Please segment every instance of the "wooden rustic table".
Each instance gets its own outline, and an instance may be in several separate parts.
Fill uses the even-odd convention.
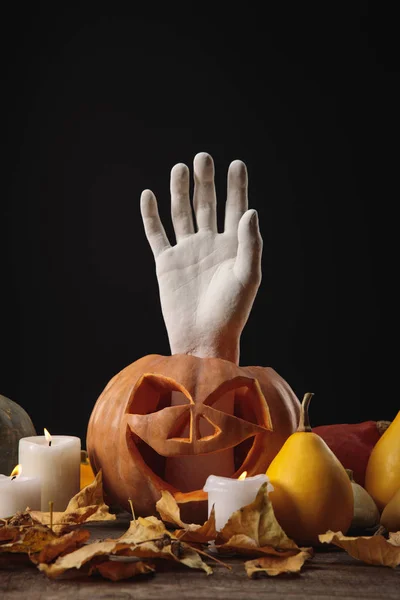
[[[169,562],[152,577],[137,577],[115,583],[97,576],[90,577],[77,571],[68,572],[59,579],[51,580],[33,565],[28,565],[22,556],[3,555],[0,561],[0,600],[126,600],[131,598],[137,600],[188,600],[192,599],[201,600],[239,599],[256,600],[266,596],[270,600],[285,598],[292,599],[348,599],[355,598],[385,600],[400,600],[400,567],[394,568],[368,565],[354,559],[342,550],[330,548],[317,550],[313,559],[307,561],[298,575],[283,575],[250,580],[245,572],[243,558],[223,558],[232,568],[231,572],[221,565],[211,563],[215,574],[210,575]],[[91,531],[92,539],[115,538],[127,530],[130,515],[122,515],[113,523],[84,525]]]

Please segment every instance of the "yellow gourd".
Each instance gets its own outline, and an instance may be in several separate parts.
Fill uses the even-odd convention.
[[[277,520],[288,536],[298,543],[315,545],[319,544],[318,535],[330,530],[346,533],[352,522],[354,505],[352,485],[344,467],[320,436],[312,432],[308,415],[308,406],[313,394],[307,392],[303,399],[298,429],[286,441],[269,466],[267,475],[275,489],[269,494]]]
[[[380,511],[387,505],[400,486],[400,410],[397,415],[383,434],[379,439],[372,450],[367,464],[365,480],[365,488],[375,501]]]
[[[358,528],[360,529],[371,528],[379,524],[380,518],[380,513],[372,497],[368,493],[365,488],[356,482],[353,477],[353,471],[350,469],[346,469],[352,486],[354,498],[354,511],[351,528]]]
[[[385,527],[389,532],[393,532],[400,531],[400,487],[385,507],[382,512],[380,520],[381,525]]]

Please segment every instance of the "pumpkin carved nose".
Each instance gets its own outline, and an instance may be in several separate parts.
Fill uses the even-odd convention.
[[[168,407],[156,413],[148,415],[126,415],[126,420],[132,432],[138,436],[158,453],[163,456],[192,455],[205,454],[236,446],[248,438],[260,433],[265,433],[270,430],[265,427],[248,422],[239,418],[219,411],[208,406],[185,405],[181,406]],[[190,413],[190,434],[188,438],[165,438],[165,432],[171,431],[176,423],[185,413]],[[198,422],[201,415],[204,415],[211,424],[215,426],[214,434],[201,438],[198,437]]]
[[[210,453],[234,447],[238,445],[245,440],[258,434],[264,434],[272,430],[268,408],[264,397],[256,380],[242,378],[235,378],[221,386],[202,402],[194,402],[190,394],[178,386],[187,398],[188,404],[167,407],[149,414],[125,414],[125,421],[131,432],[142,440],[162,456],[171,457],[182,455],[197,455]],[[246,387],[253,393],[252,402],[256,398],[259,407],[258,414],[263,416],[258,424],[246,420],[220,411],[211,406],[224,392]],[[214,433],[201,438],[199,423],[201,419],[206,419],[214,429]],[[177,433],[184,423],[189,423],[188,437],[178,437]],[[151,373],[151,381],[153,388],[157,380],[157,375]],[[164,387],[166,382],[162,376],[158,383]],[[151,407],[155,409],[154,400]],[[135,403],[133,398],[131,408]]]

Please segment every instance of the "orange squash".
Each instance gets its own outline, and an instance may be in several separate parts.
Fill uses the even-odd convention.
[[[365,475],[368,461],[371,453],[374,447],[384,432],[391,423],[387,421],[376,421],[370,420],[357,423],[345,423],[316,426],[312,428],[313,432],[319,435],[331,449],[346,469],[350,469],[353,473],[354,480],[361,486],[365,487]]]
[[[93,482],[95,478],[90,462],[88,458],[87,451],[83,450],[81,451],[80,474],[80,490]]]
[[[229,361],[217,358],[201,358],[190,355],[148,355],[127,366],[110,381],[96,402],[89,421],[87,437],[87,449],[94,472],[102,469],[105,494],[108,502],[129,510],[129,498],[133,502],[135,513],[144,516],[156,513],[155,505],[163,490],[169,490],[180,505],[183,514],[191,522],[202,522],[207,516],[207,494],[201,490],[208,475],[217,474],[237,478],[245,469],[249,476],[264,472],[285,441],[297,427],[300,409],[300,404],[292,389],[271,367],[240,367]],[[224,400],[230,397],[230,409],[226,410]],[[232,462],[225,461],[226,453],[231,454]],[[179,404],[173,402],[176,394],[180,395]]]

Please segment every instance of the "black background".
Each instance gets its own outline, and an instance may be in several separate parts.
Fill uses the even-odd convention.
[[[255,4],[188,3],[160,9],[151,3],[137,11],[117,3],[59,7],[40,2],[27,10],[18,4],[3,20],[3,117],[6,131],[1,212],[1,393],[21,404],[30,415],[39,434],[45,426],[53,433],[75,434],[84,439],[91,410],[106,382],[125,365],[148,353],[170,354],[160,307],[153,257],[144,234],[139,209],[140,192],[149,186],[158,198],[161,216],[173,243],[169,199],[169,173],[174,163],[185,162],[191,168],[195,153],[206,150],[214,157],[219,215],[222,223],[228,163],[240,157],[249,171],[249,205],[258,211],[263,239],[263,280],[241,340],[241,364],[271,365],[289,382],[300,399],[307,390],[315,393],[310,414],[313,424],[356,422],[369,419],[392,419],[398,410],[396,316],[398,163],[399,45],[392,3],[266,3],[264,15]]]

